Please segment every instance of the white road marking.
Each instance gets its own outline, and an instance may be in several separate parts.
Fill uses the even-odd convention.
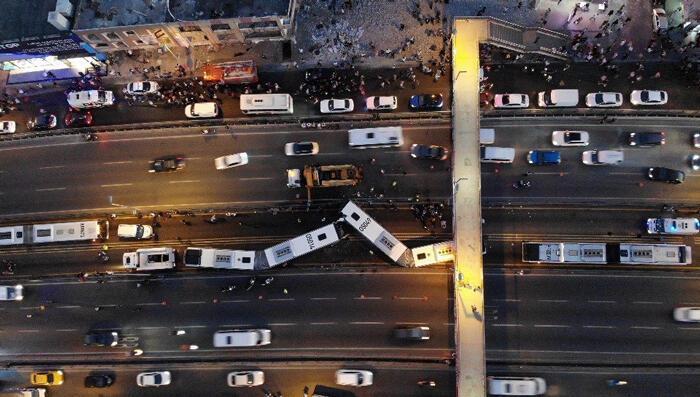
[[[268,301],[293,301],[296,299],[294,298],[270,298],[272,299],[268,299]]]
[[[186,183],[198,183],[201,181],[199,180],[182,180],[180,181],[169,181],[169,184]]]
[[[355,297],[352,299],[357,300],[380,300],[383,298],[381,297],[373,297],[362,296],[358,297]]]
[[[427,323],[421,322],[397,322],[394,324],[399,325],[427,325]]]
[[[555,325],[539,324],[535,324],[534,327],[537,328],[568,328],[571,326],[567,325]]]
[[[57,329],[54,331],[59,332],[74,332],[79,330],[77,329]]]
[[[184,301],[179,303],[185,305],[198,304],[203,304],[208,302],[202,301]]]
[[[222,300],[219,302],[224,303],[247,303],[251,301],[249,300],[244,299],[241,299],[237,300]]]
[[[636,304],[663,304],[663,302],[659,301],[634,301],[631,303]]]
[[[402,300],[427,300],[427,297],[397,297],[397,299]]]
[[[428,173],[427,172],[425,173],[386,173],[382,175],[389,176],[404,176],[408,177],[413,176],[424,174]]]
[[[138,303],[135,305],[140,306],[158,306],[162,305],[162,302],[158,302],[156,303]]]
[[[585,325],[582,327],[586,328],[597,329],[612,329],[616,328],[615,326],[603,325]]]
[[[35,189],[36,192],[49,191],[56,191],[65,190],[68,188],[64,187],[60,187],[58,188],[51,188]]]
[[[104,188],[107,187],[116,187],[129,186],[134,185],[131,183],[122,183],[118,184],[109,184],[99,185]]]
[[[162,329],[168,328],[169,327],[155,326],[151,327],[145,326],[143,327],[135,327],[135,329],[147,330],[151,330]]]
[[[678,327],[678,329],[683,330],[700,331],[700,327],[693,328],[689,327]]]
[[[518,299],[493,299],[493,301],[506,302],[519,302],[522,300]]]
[[[270,326],[293,326],[297,325],[297,323],[269,323]]]
[[[589,303],[616,303],[616,301],[602,300],[588,300]]]
[[[632,326],[631,329],[638,329],[653,330],[657,330],[662,328],[660,327],[642,326]]]
[[[79,308],[82,306],[76,305],[62,305],[60,306],[56,306],[56,308],[61,309],[72,309]]]
[[[110,165],[125,164],[129,164],[133,162],[131,161],[116,161],[112,162],[103,162],[103,165]]]
[[[491,324],[491,326],[496,327],[521,327],[522,325],[523,324],[511,323],[508,323],[504,324]]]
[[[634,175],[641,176],[644,174],[641,172],[610,172],[607,174],[612,175]]]
[[[355,325],[382,325],[385,323],[381,322],[351,322],[348,324]]]
[[[58,169],[66,167],[62,165],[60,166],[48,166],[40,167],[38,168],[44,170],[47,169]]]
[[[312,325],[335,325],[338,323],[334,322],[313,322],[309,324]]]
[[[540,299],[542,300],[538,300],[538,302],[555,303],[566,303],[570,301],[568,300],[558,300]]]
[[[21,333],[37,333],[40,331],[38,330],[19,330],[16,332]]]
[[[312,300],[335,300],[338,298],[334,297],[313,297],[309,299]]]
[[[239,178],[239,180],[243,181],[262,180],[272,180],[277,178],[267,177],[245,177],[243,178]]]

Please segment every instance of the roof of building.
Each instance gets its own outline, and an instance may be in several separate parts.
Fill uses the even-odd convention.
[[[292,0],[79,0],[78,9],[76,15],[74,29],[79,30],[95,29],[120,26],[126,26],[165,23],[176,21],[191,21],[248,17],[278,16],[287,15],[289,5]]]
[[[0,41],[38,39],[54,35],[58,35],[62,33],[47,21],[49,12],[54,11],[56,7],[57,0],[38,0],[34,1],[20,0],[2,0],[2,5],[3,11],[0,15],[0,24],[3,28],[0,31]]]

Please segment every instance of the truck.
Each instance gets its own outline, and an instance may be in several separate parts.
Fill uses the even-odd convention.
[[[184,257],[184,263],[186,267],[223,269],[236,270],[254,270],[255,251],[232,250],[209,248],[188,247],[185,252]]]
[[[347,164],[343,165],[325,165],[321,166],[315,165],[308,165],[301,169],[287,169],[288,182],[287,186],[291,188],[308,187],[306,188],[321,187],[354,186],[362,180],[362,168],[354,165]]]
[[[162,270],[175,268],[176,264],[175,257],[175,249],[168,247],[157,247],[155,248],[151,248],[139,249],[133,252],[127,252],[123,254],[123,266],[127,269],[139,271],[139,270],[143,270],[147,271],[152,270]]]

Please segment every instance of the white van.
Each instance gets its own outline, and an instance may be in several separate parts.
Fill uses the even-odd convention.
[[[185,113],[186,117],[191,118],[214,118],[219,116],[219,105],[215,102],[203,102],[199,103],[190,104],[185,107]]]
[[[150,239],[153,235],[153,230],[152,226],[148,225],[144,225],[120,224],[118,227],[117,234],[119,238],[132,239]]]
[[[175,257],[175,249],[168,247],[159,247],[155,248],[139,249],[134,252],[127,252],[123,254],[123,265],[126,269],[137,270],[135,271],[143,270],[147,271],[152,270],[160,270],[171,269],[176,266]]]
[[[401,146],[403,143],[402,127],[397,126],[395,127],[381,127],[373,128],[351,129],[348,132],[349,146],[354,149],[364,149],[371,148],[392,147]]]
[[[290,94],[242,94],[240,97],[240,109],[245,114],[293,114],[293,99]]]
[[[579,99],[579,93],[578,89],[556,89],[549,91],[543,91],[538,93],[538,105],[541,107],[574,107],[578,105]]]
[[[514,161],[515,153],[515,148],[497,147],[483,146],[480,148],[481,154],[481,162],[486,163],[511,163]]]
[[[493,144],[495,141],[495,129],[491,128],[481,128],[480,131],[480,144],[483,145]]]
[[[492,395],[511,396],[532,396],[541,395],[546,392],[546,383],[543,378],[535,377],[488,377],[488,394]]]
[[[271,331],[268,329],[236,329],[238,330],[217,331],[213,337],[213,347],[246,347],[266,345],[271,343]]]
[[[582,152],[582,160],[583,164],[588,165],[616,165],[621,164],[624,160],[624,155],[623,151],[617,150],[591,150]]]
[[[99,108],[114,105],[114,97],[112,91],[100,90],[87,90],[85,91],[77,91],[68,93],[67,97],[67,101],[70,106],[75,109],[84,109]]]

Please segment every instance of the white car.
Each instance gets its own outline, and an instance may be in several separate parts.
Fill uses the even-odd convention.
[[[152,94],[158,92],[159,88],[160,88],[158,82],[148,81],[139,81],[137,82],[132,82],[128,84],[126,89],[126,93],[130,95],[145,95]]]
[[[236,167],[248,164],[248,156],[246,152],[239,153],[218,157],[214,159],[215,166],[217,170],[222,170]]]
[[[262,385],[264,382],[264,375],[263,371],[254,370],[256,371],[246,371],[230,372],[227,377],[227,382],[228,386],[233,387],[249,387]]]
[[[679,307],[674,309],[673,316],[674,320],[681,322],[700,322],[700,307]]]
[[[529,107],[529,96],[526,94],[496,94],[494,97],[494,108],[525,108]]]
[[[488,377],[488,393],[493,395],[514,396],[532,396],[541,395],[546,392],[546,383],[544,379],[537,377]]]
[[[552,136],[552,144],[555,146],[587,146],[589,143],[589,136],[588,132],[582,131],[553,131]]]
[[[355,386],[359,387],[368,386],[372,385],[373,381],[373,374],[371,371],[363,370],[356,370],[342,369],[335,372],[336,379],[336,384],[346,386]]]
[[[316,142],[290,142],[285,144],[285,155],[290,156],[299,156],[314,155],[318,154],[319,150],[319,144]]]
[[[215,102],[204,102],[198,103],[190,104],[185,107],[185,114],[187,118],[214,118],[219,116],[219,105]]]
[[[168,371],[157,371],[155,372],[145,372],[138,374],[137,379],[137,385],[143,387],[157,387],[171,384],[171,373]]]
[[[397,96],[371,96],[366,98],[366,104],[367,110],[392,110],[397,109]]]
[[[23,298],[23,285],[15,285],[13,286],[0,286],[0,301],[21,301]]]
[[[320,102],[320,109],[321,113],[343,113],[352,112],[354,109],[354,101],[351,99],[325,99]]]
[[[649,218],[647,221],[647,233],[652,234],[687,235],[694,235],[700,233],[700,221],[696,218]]]
[[[623,151],[615,150],[591,150],[582,152],[582,160],[583,164],[588,165],[614,165],[621,164],[624,159],[624,155]]]
[[[642,106],[657,106],[666,104],[668,100],[668,95],[666,91],[654,90],[633,90],[630,95],[630,101],[633,105]]]
[[[668,19],[665,10],[662,8],[654,8],[652,16],[653,28],[655,32],[662,32],[668,30]]]
[[[622,106],[623,102],[623,96],[621,93],[613,92],[599,92],[597,93],[591,93],[587,94],[586,99],[586,105],[589,107],[599,107],[603,108],[612,107],[618,107]]]
[[[16,122],[14,121],[0,121],[0,134],[6,134],[15,133],[16,131]]]

